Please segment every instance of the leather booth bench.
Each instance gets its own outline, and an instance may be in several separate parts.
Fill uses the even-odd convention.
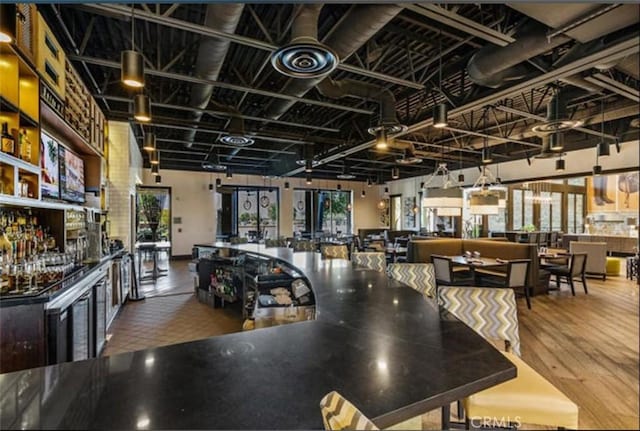
[[[446,239],[412,240],[408,243],[407,262],[414,263],[430,263],[432,254],[450,256],[461,255],[467,251],[480,253],[482,257],[499,258],[508,260],[515,259],[531,259],[529,271],[528,284],[533,287],[533,295],[546,293],[548,286],[544,280],[548,281],[545,272],[540,270],[536,244],[524,244],[514,243],[502,240],[482,239],[469,239],[452,238]]]

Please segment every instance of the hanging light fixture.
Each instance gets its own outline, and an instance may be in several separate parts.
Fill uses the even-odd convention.
[[[3,2],[0,6],[0,43],[10,43],[16,38],[16,34],[17,11],[15,3],[5,3]]]
[[[364,198],[366,197],[366,194],[364,188],[361,192],[361,197]]]
[[[161,184],[161,176],[158,174],[159,175],[155,176],[155,183],[159,184],[160,182]]]
[[[313,160],[311,159],[306,159],[305,164],[305,172],[309,172],[308,173],[312,172],[313,168]]]
[[[442,128],[447,127],[448,123],[448,111],[447,106],[444,102],[433,107],[433,127],[438,128]]]
[[[601,141],[598,145],[598,149],[597,149],[599,158],[600,157],[609,156],[610,154],[610,146],[607,142]]]
[[[492,162],[493,161],[490,150],[489,149],[486,143],[485,142],[485,146],[482,151],[482,163],[484,164],[488,164]]]
[[[306,183],[307,185],[311,185],[312,183],[312,176],[309,174],[307,174],[306,177]]]
[[[215,181],[216,187],[220,187],[222,185],[222,181],[221,178],[216,178],[216,183]]]
[[[594,165],[593,168],[593,174],[594,176],[598,176],[602,174],[602,166],[598,165]]]
[[[339,179],[343,179],[348,180],[357,178],[356,177],[356,176],[350,172],[350,169],[345,160],[343,166],[342,172],[336,176]]]
[[[159,165],[159,153],[157,150],[150,153],[149,154],[149,163],[152,165]]]
[[[386,132],[384,128],[382,128],[376,132],[375,148],[381,150],[386,150],[388,147],[388,141]]]
[[[443,177],[441,188],[428,188],[424,191],[422,203],[423,207],[439,209],[442,208],[462,208],[463,202],[462,195],[462,191],[452,179],[446,163],[440,163],[437,168],[427,180],[422,187],[428,187],[439,175]]]
[[[563,172],[565,169],[565,160],[564,160],[561,158],[560,158],[556,160],[555,169],[558,172]]]
[[[286,190],[290,189],[290,184],[289,182],[285,182],[284,185],[284,189]]]
[[[337,184],[337,189],[338,191],[342,190],[342,187],[340,183]]]
[[[151,122],[151,105],[149,97],[143,94],[138,94],[134,96],[134,117],[136,121],[143,122]]]
[[[142,54],[135,51],[135,7],[132,3],[131,24],[131,36],[132,46],[131,50],[122,51],[121,56],[121,81],[127,86],[135,88],[141,88],[145,86],[144,75],[144,64]]]
[[[156,138],[154,133],[149,132],[145,134],[143,144],[143,150],[148,151],[155,151],[156,149]]]
[[[371,179],[372,178],[367,178],[367,187],[372,187],[373,183]]]
[[[159,165],[157,164],[152,164],[151,167],[151,173],[154,177],[155,176],[159,175]]]
[[[495,215],[499,213],[499,199],[497,195],[490,193],[485,194],[479,193],[471,193],[469,196],[469,212],[474,215]]]
[[[230,168],[228,166],[226,172],[226,177],[227,179],[231,179],[233,175],[232,176],[232,172]]]
[[[392,179],[399,179],[400,175],[400,171],[398,167],[393,167],[391,173]]]
[[[549,136],[549,148],[551,151],[558,152],[563,150],[564,146],[564,135],[560,133],[554,133]]]

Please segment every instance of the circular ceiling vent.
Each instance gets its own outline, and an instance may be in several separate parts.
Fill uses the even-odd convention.
[[[296,164],[300,166],[305,166],[306,164],[306,160],[304,159],[298,159],[297,161],[296,159]],[[317,160],[315,158],[312,162],[312,166],[314,167],[319,165],[321,163]]]
[[[553,120],[533,126],[532,131],[536,133],[554,133],[566,131],[582,125],[582,121],[572,120],[568,120]]]
[[[244,147],[248,146],[253,145],[255,141],[248,137],[240,135],[226,135],[220,138],[220,142],[230,145],[240,147]]]
[[[379,131],[384,130],[387,135],[397,134],[403,132],[407,130],[407,126],[400,124],[388,124],[386,125],[381,125],[369,128],[368,133],[375,136]]]
[[[285,46],[274,52],[271,58],[272,65],[276,70],[285,75],[296,78],[311,78],[320,77],[330,73],[337,67],[339,61],[336,53],[328,47],[318,43],[298,43]]]
[[[210,171],[223,171],[227,168],[223,165],[213,163],[208,161],[204,161],[201,165],[203,169]]]
[[[406,148],[404,152],[402,157],[396,159],[396,163],[403,165],[412,165],[422,163],[422,159],[416,156],[414,151],[410,148]]]
[[[355,179],[356,177],[355,175],[348,172],[344,173],[342,173],[337,175],[337,178],[346,180]]]

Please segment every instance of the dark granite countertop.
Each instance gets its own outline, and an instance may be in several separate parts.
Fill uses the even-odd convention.
[[[514,377],[516,368],[501,354],[469,328],[439,310],[435,304],[410,288],[389,279],[383,273],[355,268],[346,260],[322,260],[320,254],[254,245],[230,247],[276,257],[296,267],[311,281],[317,303],[317,320],[220,336],[192,342],[0,375],[0,427],[94,429],[307,429],[323,427],[319,406],[320,399],[331,390],[339,391],[382,428],[404,420]]]
[[[12,295],[8,295],[0,296],[0,308],[11,306],[33,304],[48,302],[70,289],[75,285],[90,275],[105,263],[111,260],[121,257],[128,252],[122,249],[103,257],[98,261],[85,264],[81,267],[69,274],[61,280],[50,285],[35,293],[30,294]]]

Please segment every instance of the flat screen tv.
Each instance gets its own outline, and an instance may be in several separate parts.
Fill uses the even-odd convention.
[[[40,160],[41,174],[41,196],[57,199],[60,197],[59,176],[59,156],[58,141],[42,130],[40,140],[40,152],[41,156]]]
[[[61,199],[76,203],[85,203],[84,167],[84,161],[73,152],[61,145],[59,145],[60,194]]]

